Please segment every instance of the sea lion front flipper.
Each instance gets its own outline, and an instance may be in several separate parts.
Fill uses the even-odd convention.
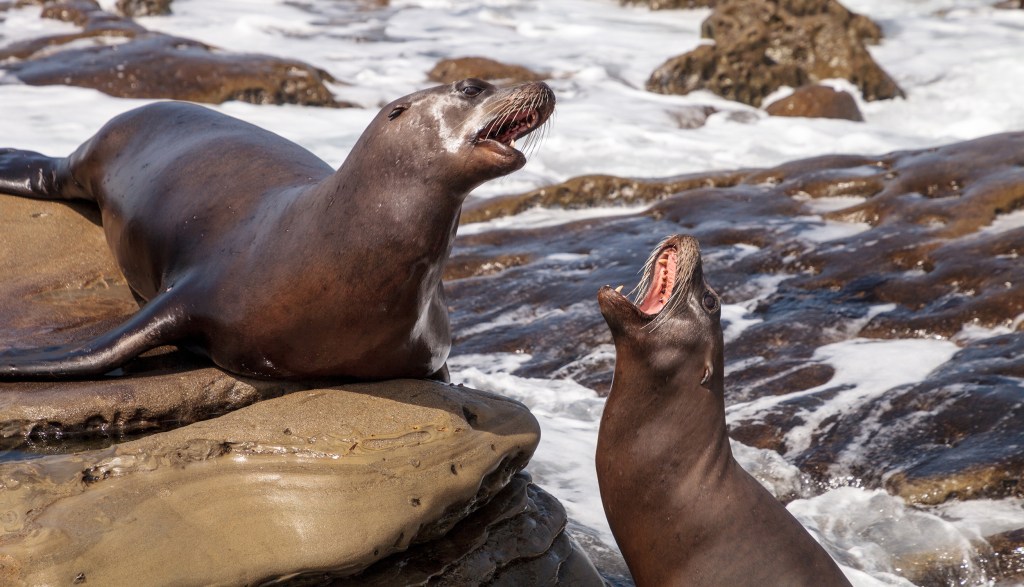
[[[451,383],[450,373],[446,361],[442,366],[442,367],[432,374],[426,378],[432,380],[438,381],[442,383]]]
[[[147,350],[182,339],[187,334],[185,330],[187,318],[176,291],[172,290],[157,296],[121,326],[87,341],[46,348],[0,350],[0,380],[36,380],[98,377],[110,372]]]

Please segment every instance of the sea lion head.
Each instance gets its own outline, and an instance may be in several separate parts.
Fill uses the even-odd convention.
[[[695,238],[683,235],[675,235],[667,238],[654,250],[645,267],[643,277],[636,289],[635,303],[615,289],[605,285],[599,292],[598,299],[602,313],[612,333],[616,349],[616,379],[620,376],[620,364],[646,374],[651,380],[670,382],[673,389],[699,387],[715,392],[720,398],[723,392],[724,360],[720,297],[704,280],[699,244]]]
[[[472,78],[450,84],[427,89],[396,100],[384,107],[371,126],[378,129],[397,150],[413,145],[420,150],[419,158],[443,170],[450,176],[456,173],[474,187],[485,181],[508,174],[522,167],[527,162],[523,151],[528,151],[540,133],[530,134],[542,127],[554,110],[555,95],[544,82],[533,82],[506,88],[499,88],[483,80]],[[526,141],[517,150],[516,141],[525,137]]]

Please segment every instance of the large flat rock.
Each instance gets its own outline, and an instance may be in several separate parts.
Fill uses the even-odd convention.
[[[500,491],[528,461],[539,440],[539,426],[523,405],[488,393],[426,381],[397,381],[299,392],[258,403],[214,419],[105,449],[0,465],[0,584],[53,584],[252,584],[300,573],[354,574],[387,556],[442,535]],[[557,519],[542,554],[562,530]]]

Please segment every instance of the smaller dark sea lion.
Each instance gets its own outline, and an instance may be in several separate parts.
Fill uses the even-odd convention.
[[[690,236],[671,236],[660,244],[647,262],[636,304],[607,285],[598,294],[599,305],[612,333],[616,350],[615,372],[600,426],[596,457],[599,488],[610,527],[638,586],[846,586],[850,584],[834,561],[775,497],[741,467],[732,456],[725,422],[723,348],[719,295],[705,283],[698,242]]]
[[[444,376],[451,335],[441,276],[455,235],[463,201],[474,187],[523,167],[526,158],[513,144],[546,122],[556,102],[551,89],[539,82],[501,89],[480,80],[470,79],[413,93],[386,105],[369,125],[337,172],[304,148],[266,130],[197,105],[175,102],[155,103],[118,115],[66,159],[13,149],[0,150],[0,193],[44,199],[80,199],[97,203],[109,246],[131,289],[146,304],[123,325],[93,339],[55,348],[0,351],[0,379],[79,378],[106,374],[147,350],[172,343],[206,355],[223,369],[241,375],[293,379],[338,378],[366,380]]]

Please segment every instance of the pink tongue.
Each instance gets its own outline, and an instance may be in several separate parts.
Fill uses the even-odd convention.
[[[656,314],[662,310],[673,290],[676,273],[676,266],[677,258],[675,249],[668,249],[661,254],[654,268],[654,276],[650,287],[644,299],[637,307],[646,314]]]

